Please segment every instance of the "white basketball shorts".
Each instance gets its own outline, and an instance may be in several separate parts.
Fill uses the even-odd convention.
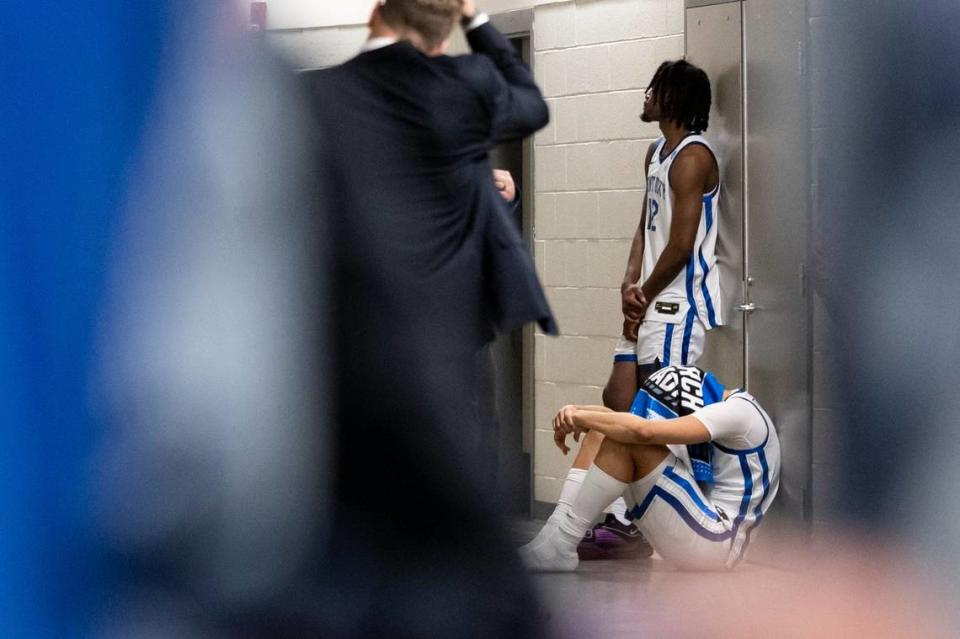
[[[729,566],[733,532],[730,516],[706,499],[683,460],[669,453],[662,463],[645,477],[628,485],[624,495],[628,514],[660,556],[677,567],[694,570],[722,570]]]
[[[661,367],[672,365],[695,365],[703,353],[705,334],[703,323],[691,315],[692,320],[677,324],[648,320],[640,324],[637,342],[628,341],[621,335],[615,349],[614,362],[632,361],[638,365],[647,365],[659,362]]]

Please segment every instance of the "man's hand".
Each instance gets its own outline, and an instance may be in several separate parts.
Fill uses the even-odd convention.
[[[463,18],[468,20],[474,18],[477,12],[475,0],[463,0],[462,7],[462,12],[461,14]]]
[[[516,197],[516,187],[513,178],[509,171],[494,168],[493,173],[494,182],[498,191],[503,199],[508,203],[512,203]]]
[[[629,341],[634,342],[638,341],[638,334],[640,322],[627,319],[624,319],[622,331],[623,337]]]
[[[648,303],[643,293],[639,284],[629,284],[625,283],[621,285],[622,311],[625,319],[639,323],[644,317]]]

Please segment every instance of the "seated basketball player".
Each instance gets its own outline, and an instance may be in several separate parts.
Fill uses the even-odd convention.
[[[522,558],[530,570],[571,571],[578,567],[577,545],[607,504],[622,495],[626,499],[629,515],[660,556],[680,568],[710,570],[734,567],[745,555],[753,533],[778,491],[780,456],[778,436],[768,415],[751,395],[742,390],[726,390],[713,375],[693,366],[670,366],[651,374],[637,393],[630,412],[615,412],[601,406],[563,406],[554,419],[555,443],[567,454],[567,437],[598,431],[605,437],[579,490],[569,488],[550,519],[534,540],[519,550]],[[710,442],[713,484],[698,484],[686,446]]]

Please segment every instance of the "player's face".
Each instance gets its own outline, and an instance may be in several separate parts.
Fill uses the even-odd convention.
[[[645,99],[643,105],[643,110],[641,116],[641,121],[648,122],[659,121],[660,117],[660,111],[658,101],[652,88],[647,88],[645,95]]]

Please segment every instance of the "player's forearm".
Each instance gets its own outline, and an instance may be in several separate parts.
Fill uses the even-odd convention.
[[[691,249],[668,243],[661,254],[650,275],[640,287],[647,301],[652,301],[658,295],[683,271],[689,260]]]
[[[635,284],[639,280],[641,272],[644,247],[643,226],[642,220],[635,234],[631,247],[623,280],[621,284],[621,291],[625,287]]]
[[[574,421],[577,427],[586,430],[594,430],[615,441],[628,444],[640,444],[645,442],[646,435],[643,428],[645,420],[632,414],[612,411],[577,411],[574,416]]]
[[[598,405],[577,405],[578,410],[593,412],[614,412],[609,408],[604,406]]]

